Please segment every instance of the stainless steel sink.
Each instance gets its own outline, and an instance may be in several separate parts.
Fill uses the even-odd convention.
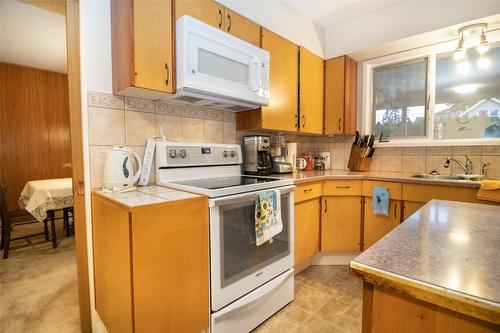
[[[473,176],[468,178],[468,180],[473,181],[490,180],[499,180],[500,178],[495,177],[491,177],[479,175],[475,176]]]
[[[465,180],[468,178],[467,177],[460,175],[441,175],[423,174],[416,174],[411,177],[413,178],[431,179],[440,180]]]

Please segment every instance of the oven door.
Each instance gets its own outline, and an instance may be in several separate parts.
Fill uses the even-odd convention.
[[[254,212],[258,192],[247,193],[210,200],[211,279],[212,310],[216,311],[220,309],[289,269],[293,267],[294,241],[294,212],[293,208],[294,204],[293,194],[294,186],[279,188],[281,196],[281,211],[283,226],[283,231],[274,236],[272,242],[267,242],[259,246],[256,245]]]

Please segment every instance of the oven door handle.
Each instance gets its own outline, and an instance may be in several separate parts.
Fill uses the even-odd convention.
[[[275,190],[279,190],[281,195],[286,194],[291,192],[295,189],[294,185],[284,187],[272,188],[259,191],[249,192],[251,193],[245,193],[219,198],[209,200],[209,207],[213,207],[218,206],[225,205],[242,202],[249,201],[249,197],[251,200],[255,200],[258,193]]]
[[[279,276],[268,282],[259,288],[260,290],[250,293],[226,307],[219,311],[212,314],[213,319],[219,318],[229,313],[242,308],[264,297],[275,290],[279,286],[284,282],[292,275],[294,274],[294,270],[292,267],[291,269]]]

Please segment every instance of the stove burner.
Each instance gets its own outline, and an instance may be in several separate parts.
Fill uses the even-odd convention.
[[[211,178],[181,181],[171,182],[174,184],[189,186],[199,188],[208,189],[210,190],[231,187],[254,184],[271,182],[281,180],[274,178],[259,177],[245,176],[233,176],[229,177]]]

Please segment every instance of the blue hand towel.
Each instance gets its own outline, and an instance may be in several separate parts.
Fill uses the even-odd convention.
[[[372,194],[372,206],[374,214],[388,216],[388,214],[390,198],[388,189],[385,187],[379,186],[375,186],[377,187],[373,187]]]

